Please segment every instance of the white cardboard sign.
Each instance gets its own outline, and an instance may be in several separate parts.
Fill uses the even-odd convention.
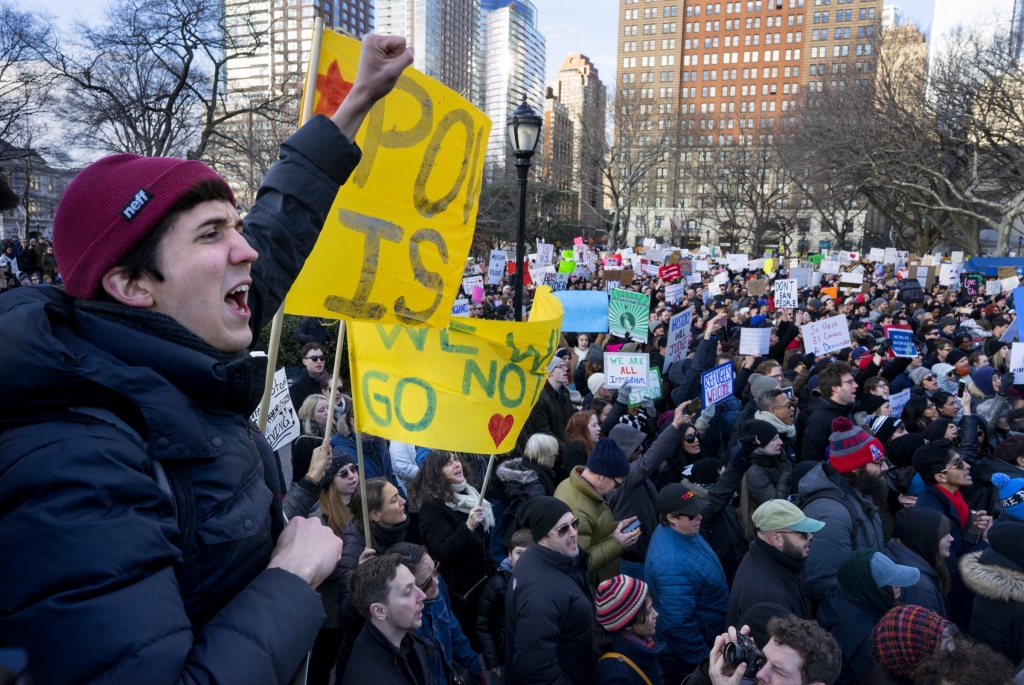
[[[808,353],[813,353],[818,356],[830,353],[851,346],[849,329],[847,319],[842,315],[837,315],[801,326],[805,350]]]
[[[799,306],[798,302],[797,281],[794,279],[783,279],[775,281],[774,286],[775,306],[778,308],[790,308],[795,309]]]
[[[491,250],[488,268],[487,281],[487,285],[498,285],[504,275],[507,257],[505,251],[501,250]]]
[[[605,352],[604,357],[605,387],[611,388],[619,388],[627,385],[637,388],[646,388],[648,383],[649,357],[648,353],[611,353]]]
[[[287,379],[284,368],[276,369],[273,378],[273,385],[265,435],[272,448],[276,450],[293,441],[301,434],[301,426],[290,397]],[[258,420],[259,408],[250,417],[255,424]]]
[[[752,355],[759,356],[769,353],[771,328],[751,328],[745,327],[740,329],[740,342],[739,353],[742,355]]]

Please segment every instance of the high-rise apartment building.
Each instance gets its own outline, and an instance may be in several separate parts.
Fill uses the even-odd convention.
[[[229,110],[239,110],[254,106],[273,98],[280,98],[281,105],[272,117],[241,115],[229,120],[221,128],[223,135],[214,141],[210,160],[232,184],[243,209],[254,199],[256,190],[270,164],[277,156],[277,145],[298,125],[303,83],[310,55],[312,33],[315,17],[322,17],[326,26],[358,38],[374,29],[373,0],[224,0],[225,29],[240,48],[255,49],[252,55],[228,60],[225,72],[225,99]]]
[[[559,218],[577,221],[579,207],[575,181],[573,160],[574,142],[574,124],[569,109],[554,93],[551,87],[548,87],[544,103],[542,136],[533,163],[537,178],[561,191],[565,199],[557,204],[556,210]]]
[[[896,5],[883,5],[882,13],[881,26],[883,31],[898,25],[899,21],[899,7]]]
[[[415,48],[414,67],[453,89],[478,106],[482,104],[480,70],[481,48],[478,0],[377,0],[376,15],[377,33],[404,36],[409,44]]]
[[[606,128],[606,88],[599,77],[597,69],[586,55],[579,54],[568,54],[556,75],[549,83],[549,91],[566,107],[573,126],[572,157],[572,189],[579,203],[578,208],[572,213],[585,225],[598,225],[598,212],[602,211],[604,194],[602,182],[603,151]]]
[[[679,147],[649,182],[649,196],[642,199],[648,210],[632,214],[640,228],[649,228],[652,214],[654,228],[690,223],[695,210],[722,209],[730,188],[742,183],[736,177],[752,170],[738,168],[735,162],[751,158],[750,151],[729,152],[729,146],[768,147],[798,127],[801,94],[834,85],[842,87],[870,74],[882,7],[881,0],[745,0],[733,2],[685,2],[681,0],[620,0],[617,89],[632,96],[651,113],[651,132],[678,130]],[[766,167],[755,171],[764,187],[778,182],[775,173]],[[683,161],[709,160],[705,168],[684,168]],[[717,230],[721,218],[705,216],[706,224]],[[765,157],[766,148],[755,155]]]
[[[538,114],[544,110],[545,40],[537,27],[536,9],[529,0],[480,0],[482,33],[484,52],[484,87],[483,110],[491,119],[492,125],[486,153],[486,167],[490,175],[507,167],[507,143],[506,120],[524,98]]]

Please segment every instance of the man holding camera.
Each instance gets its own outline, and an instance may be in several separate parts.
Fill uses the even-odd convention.
[[[841,673],[841,652],[833,636],[813,621],[790,616],[785,618],[774,617],[767,625],[768,640],[761,651],[748,636],[749,628],[745,626],[738,632],[732,627],[717,638],[711,652],[707,676],[698,671],[688,685],[739,685],[742,681],[755,682],[759,685],[833,685]],[[755,673],[748,672],[748,661],[760,665]]]

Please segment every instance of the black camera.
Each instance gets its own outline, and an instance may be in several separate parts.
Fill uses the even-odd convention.
[[[726,663],[733,666],[743,663],[747,663],[745,677],[753,679],[766,663],[766,659],[763,653],[748,635],[737,635],[737,641],[726,643],[723,654]]]

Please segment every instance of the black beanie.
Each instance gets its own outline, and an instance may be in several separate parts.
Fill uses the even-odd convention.
[[[332,460],[320,481],[320,487],[325,490],[329,488],[334,478],[342,468],[354,463],[350,456],[344,452],[338,449],[332,449]]]
[[[719,468],[722,464],[720,460],[715,458],[706,458],[695,461],[690,470],[690,476],[689,480],[696,485],[712,485],[716,483],[719,477]]]
[[[756,435],[760,447],[764,448],[778,435],[778,431],[772,424],[762,420],[756,419],[745,422],[743,429],[743,435]]]
[[[968,355],[959,349],[955,348],[947,354],[945,363],[956,366],[954,365],[961,359],[967,358]]]
[[[538,542],[546,536],[560,519],[567,513],[572,511],[568,504],[556,498],[548,496],[532,498],[522,505],[519,515],[519,520],[522,525],[529,528],[534,542]]]
[[[868,414],[872,414],[886,403],[888,399],[871,393],[867,393],[861,398],[860,405],[860,409]]]
[[[1024,523],[1001,520],[999,526],[992,527],[988,533],[988,542],[994,550],[1019,566],[1024,567]]]
[[[920,447],[925,444],[924,438],[919,434],[915,433],[909,433],[894,440],[890,446],[887,455],[894,466],[899,467],[911,466],[914,452]]]

